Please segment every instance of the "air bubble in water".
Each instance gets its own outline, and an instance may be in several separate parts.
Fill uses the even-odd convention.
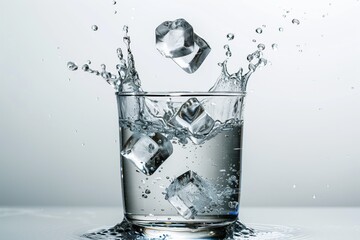
[[[73,62],[68,62],[67,65],[68,69],[72,71],[74,71],[78,69],[78,66]]]
[[[273,45],[272,43],[272,49],[274,50],[278,50],[278,46],[275,42]]]
[[[258,44],[257,48],[261,51],[263,51],[265,49],[265,45],[260,43],[261,44]]]
[[[294,24],[299,25],[300,23],[301,22],[297,19],[293,19],[292,22]]]
[[[227,38],[229,41],[234,39],[234,34],[232,33],[228,33],[227,36]]]
[[[98,30],[98,26],[96,25],[92,25],[91,29],[94,31],[97,31]]]
[[[263,32],[262,28],[258,28],[254,31],[256,31],[256,33],[261,34]]]

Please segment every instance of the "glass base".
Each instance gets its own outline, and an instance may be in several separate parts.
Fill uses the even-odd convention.
[[[249,238],[255,236],[255,230],[248,228],[239,221],[238,220],[226,226],[219,227],[201,228],[193,229],[195,228],[157,227],[141,227],[133,224],[124,219],[121,223],[108,229],[103,229],[93,232],[84,234],[83,237],[88,239],[97,240],[136,240],[155,240],[178,239],[189,239],[187,240],[196,239],[224,239],[229,240]]]

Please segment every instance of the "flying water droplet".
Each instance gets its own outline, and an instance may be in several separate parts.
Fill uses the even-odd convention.
[[[125,25],[123,26],[123,30],[126,36],[127,36],[128,32],[128,27],[129,26]]]
[[[88,64],[84,64],[82,67],[82,70],[86,72],[90,70],[88,69],[90,69]]]
[[[261,34],[263,32],[262,28],[258,28],[254,31],[256,31],[256,33]]]
[[[278,46],[275,42],[273,45],[272,43],[272,49],[274,50],[278,50]]]
[[[78,69],[78,66],[73,62],[68,62],[67,65],[68,69],[72,71],[74,71]]]
[[[229,41],[234,39],[234,34],[232,33],[228,33],[227,36],[227,38]]]
[[[96,25],[92,25],[91,29],[94,31],[97,31],[98,30],[98,26]]]
[[[265,49],[265,45],[260,43],[261,44],[258,44],[257,48],[261,51],[263,51]]]
[[[301,22],[297,19],[293,19],[292,22],[294,24],[299,25],[300,23]]]

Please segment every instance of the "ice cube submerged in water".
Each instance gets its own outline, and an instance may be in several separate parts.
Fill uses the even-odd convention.
[[[211,49],[205,40],[200,37],[193,32],[193,28],[186,20],[182,19],[178,19],[174,21],[166,21],[157,27],[155,32],[156,34],[156,46],[160,53],[166,57],[170,58],[184,70],[188,73],[192,73],[196,71],[200,66],[203,62],[209,53]]]
[[[190,98],[182,105],[176,115],[170,120],[169,124],[179,128],[184,128],[194,135],[205,135],[209,133],[213,127],[215,122],[206,112],[204,108],[198,100],[197,98]]]
[[[198,212],[202,212],[211,211],[212,208],[216,206],[217,198],[216,190],[211,183],[201,177],[196,173],[190,170],[189,170],[174,180],[166,190],[166,194],[165,199],[169,201],[176,209],[181,216],[186,219],[194,219]]]
[[[131,161],[142,172],[147,175],[152,175],[160,166],[173,152],[173,147],[170,141],[166,137],[159,133],[156,133],[152,136],[147,136],[146,134],[138,133],[134,133],[128,140],[125,144],[121,153],[125,158]]]

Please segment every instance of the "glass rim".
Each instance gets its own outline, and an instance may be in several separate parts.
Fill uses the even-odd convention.
[[[184,91],[166,91],[164,92],[116,92],[114,93],[118,96],[142,96],[147,97],[172,97],[193,96],[202,96],[206,97],[207,96],[212,97],[210,96],[229,97],[244,97],[246,96],[246,92],[231,92],[227,91],[215,92],[198,92]]]

